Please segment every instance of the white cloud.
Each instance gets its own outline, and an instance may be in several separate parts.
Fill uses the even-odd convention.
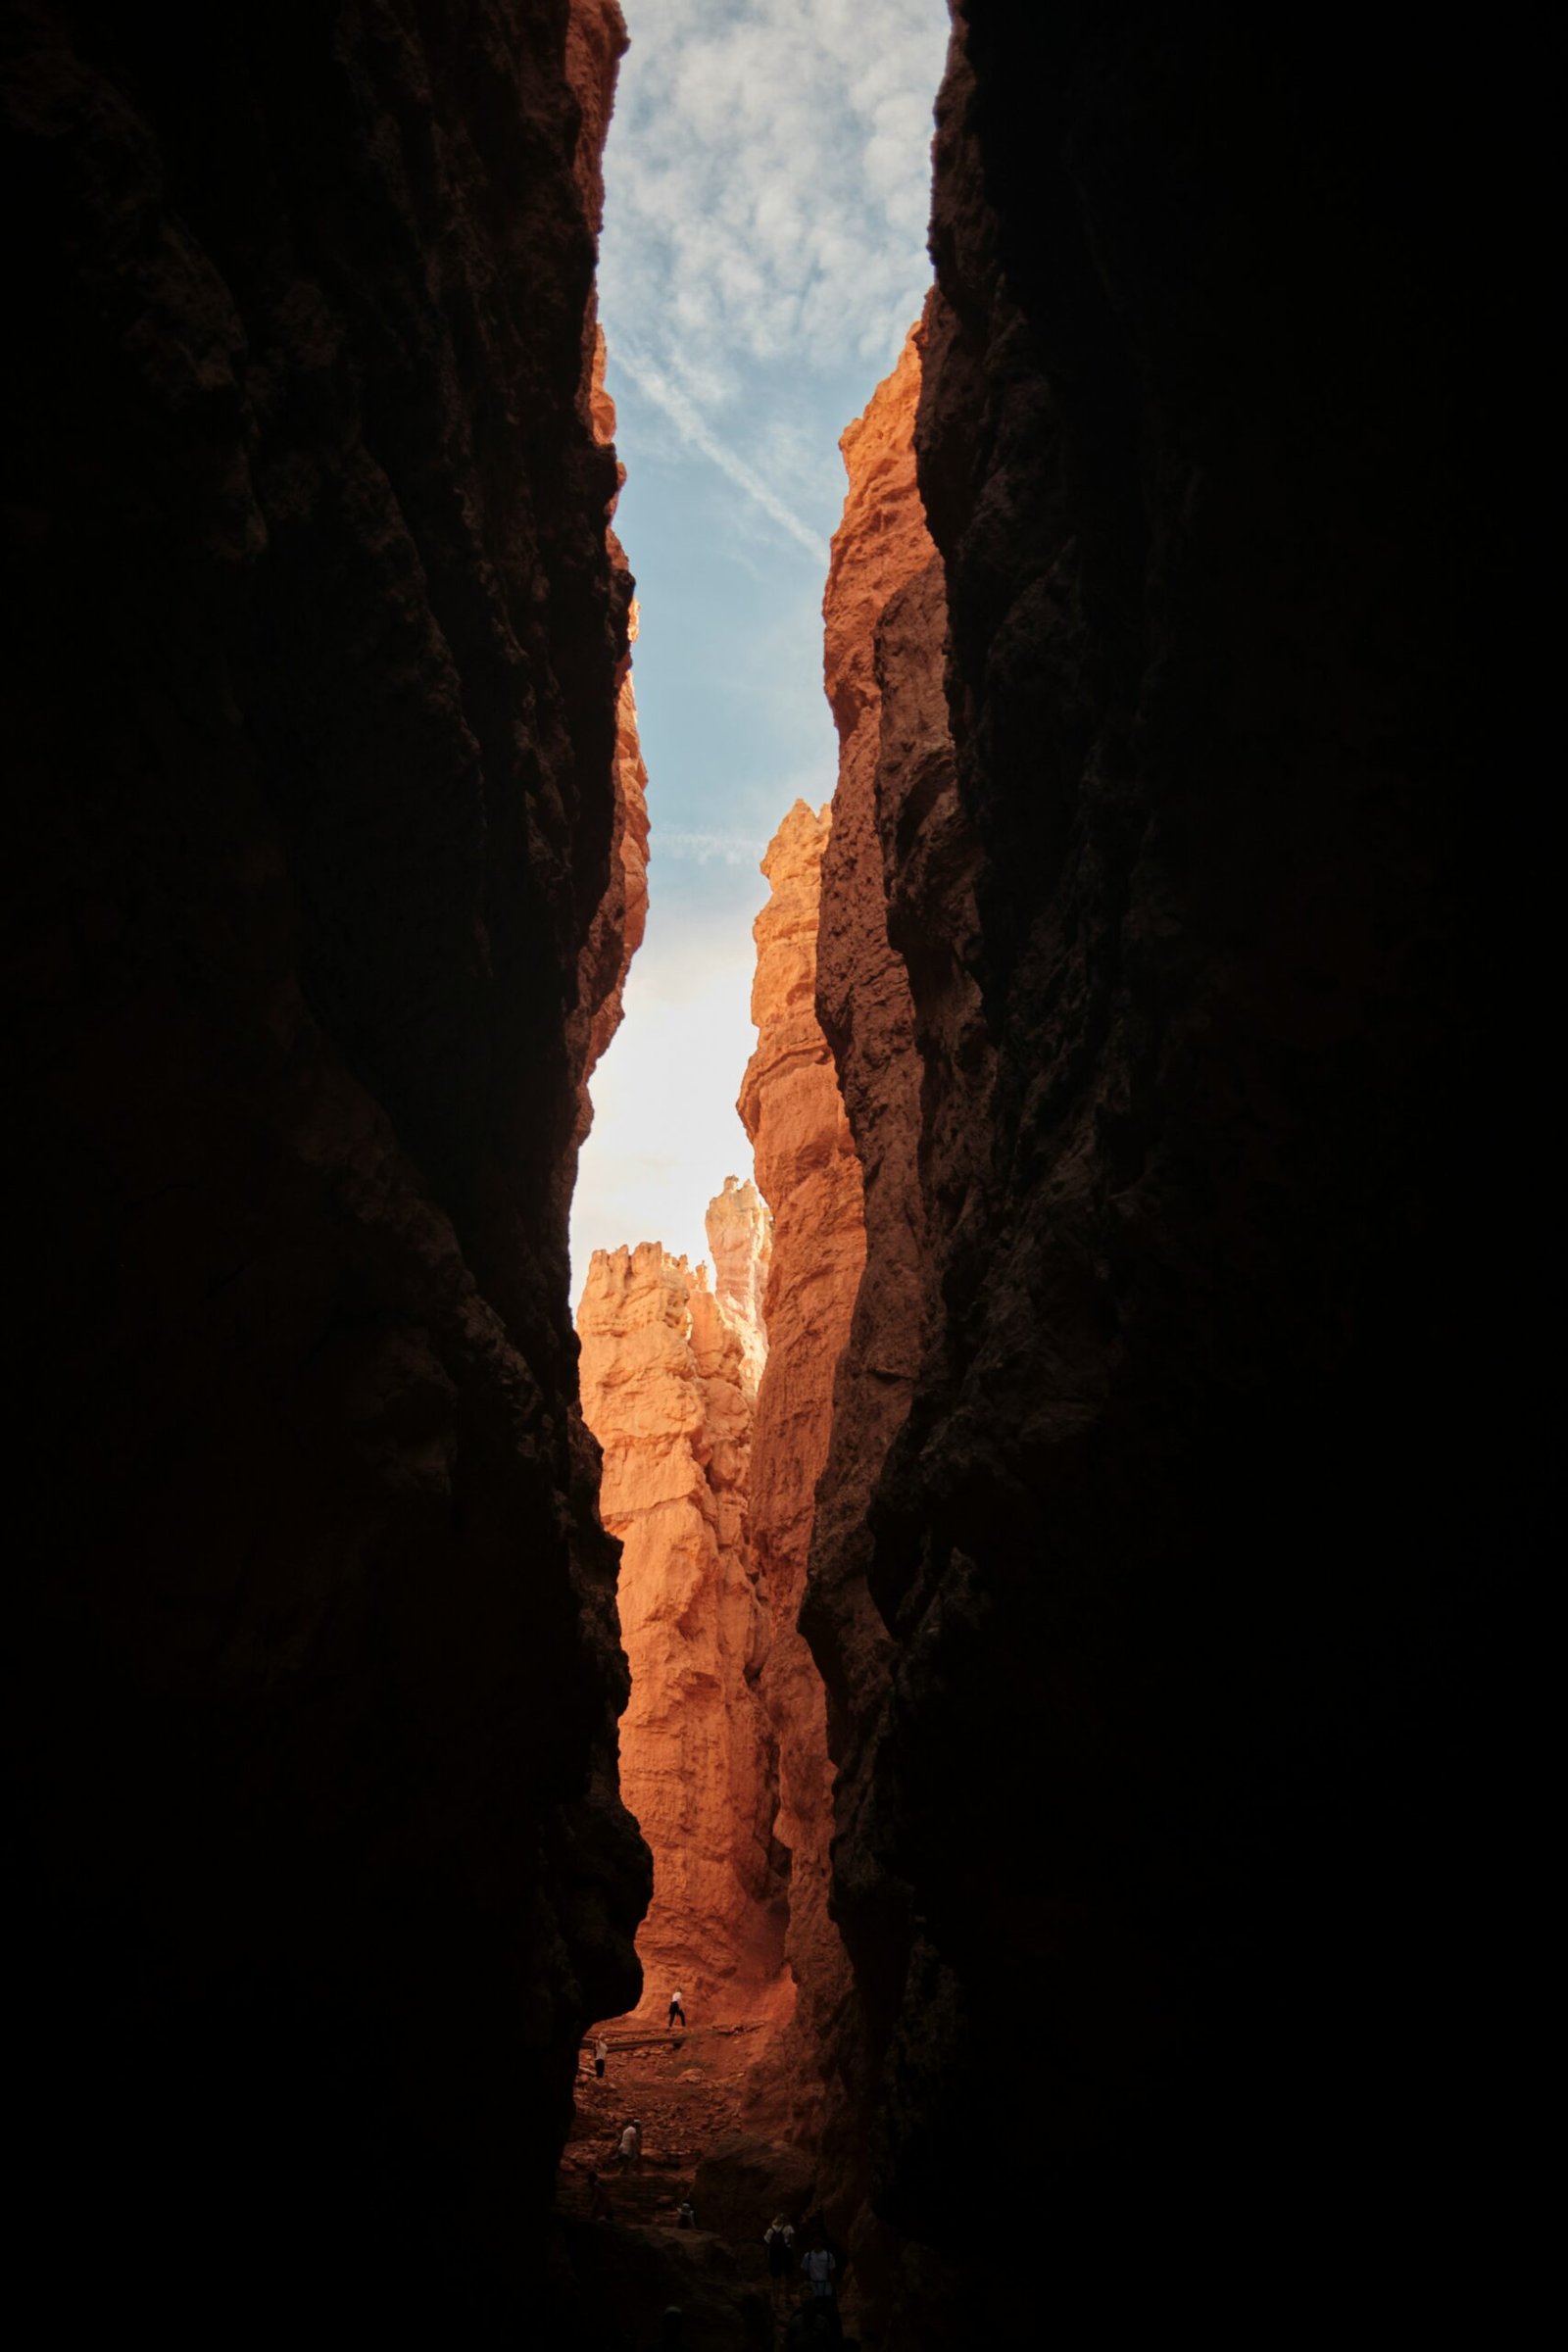
[[[767,402],[787,410],[791,376],[890,364],[930,279],[924,248],[931,115],[949,29],[945,0],[644,0],[630,12],[633,48],[624,64],[607,156],[607,206],[600,270],[602,307],[612,353],[691,443],[727,474],[786,535],[820,560],[821,535],[801,514],[808,475],[785,463]]]
[[[727,1174],[751,1171],[750,1145],[733,1106],[756,1039],[748,1008],[754,961],[750,909],[736,907],[703,921],[661,924],[656,899],[649,938],[635,959],[626,992],[625,1020],[590,1083],[596,1122],[581,1160],[571,1218],[573,1298],[580,1293],[592,1250],[654,1240],[694,1261],[706,1252],[705,1209]],[[753,904],[760,904],[766,888],[759,875]]]
[[[745,461],[712,430],[692,399],[659,366],[637,350],[629,340],[623,339],[616,349],[619,363],[688,442],[713,463],[783,529],[825,566],[828,559],[828,546]]]
[[[625,1022],[591,1083],[596,1120],[581,1161],[571,1221],[575,1296],[594,1249],[653,1240],[694,1258],[705,1250],[704,1210],[725,1176],[750,1168],[750,1147],[732,1106],[751,1052],[752,919],[767,889],[756,866],[780,819],[798,796],[816,808],[831,794],[836,748],[820,686],[822,577],[844,489],[836,438],[895,358],[930,281],[925,248],[931,114],[949,30],[945,0],[627,0],[633,47],[623,63],[606,160],[607,201],[598,284],[629,481],[619,523],[643,590],[643,631],[637,655],[654,828],[650,929],[627,982]]]
[[[766,845],[750,835],[704,830],[683,829],[661,825],[654,841],[655,854],[705,864],[716,859],[731,866],[758,865]]]

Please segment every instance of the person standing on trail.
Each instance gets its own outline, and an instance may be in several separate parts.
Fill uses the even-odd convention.
[[[802,2268],[809,2283],[812,2296],[818,2299],[830,2298],[834,2293],[834,2276],[838,2267],[835,2256],[824,2243],[810,2246],[803,2259]]]
[[[601,2035],[596,2040],[593,2047],[593,2058],[595,2077],[602,2081],[605,2077],[609,2046]]]
[[[590,2170],[587,2177],[590,2219],[611,2221],[613,2217],[613,2212],[607,2189],[597,2171]]]
[[[641,2134],[640,2124],[635,2120],[629,2120],[621,2134],[617,2150],[617,2162],[624,2175],[637,2169],[641,2152]]]
[[[678,1986],[669,1995],[668,2028],[672,2030],[677,2018],[684,2029],[687,2023],[683,2005],[683,1994]]]
[[[767,2251],[769,2278],[774,2283],[786,2280],[793,2269],[794,2230],[783,2213],[778,2213],[763,2237],[763,2243]]]

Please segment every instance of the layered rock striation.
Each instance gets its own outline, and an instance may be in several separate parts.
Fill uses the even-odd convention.
[[[904,2249],[879,2278],[867,2326],[906,2345],[1028,2332],[1045,2299],[1071,2333],[1197,2295],[1221,2318],[1228,2295],[1418,2292],[1434,2214],[1463,2234],[1432,2054],[1469,2006],[1477,1938],[1451,1915],[1455,1880],[1498,1889],[1475,1804],[1484,1689],[1456,1629],[1485,1620],[1483,1513],[1456,1371],[1480,1343],[1480,1282],[1438,1242],[1462,1231],[1468,1173],[1447,1117],[1476,1043],[1457,957],[1455,789],[1466,744],[1451,671],[1443,450],[1451,431],[1443,273],[1434,110],[1405,104],[1396,60],[1360,23],[1345,47],[1293,21],[1097,19],[964,0],[938,115],[930,307],[916,422],[919,491],[945,575],[952,760],[927,729],[936,836],[920,834],[920,790],[879,830],[890,942],[903,951],[912,1012],[855,974],[884,972],[864,815],[826,871],[818,991],[867,1171],[867,1267],[855,1328],[930,1332],[871,1500],[863,1581],[890,1646],[884,1690],[868,1676],[852,1532],[818,1544],[807,1615],[842,1721],[834,1889],[862,2019],[871,2201]],[[944,652],[936,579],[912,574],[875,626],[879,760],[913,739],[894,708],[922,707]],[[909,1223],[873,1208],[878,1103],[901,1129],[915,1099],[927,1288]],[[836,652],[828,641],[851,779],[867,663]],[[856,1443],[834,1435],[835,1521],[848,1528]]]
[[[126,20],[45,0],[12,14],[3,68],[13,298],[30,323],[5,449],[7,545],[19,616],[4,647],[14,737],[12,1160],[27,1246],[18,1324],[32,1534],[6,1616],[11,1876],[25,2040],[11,2090],[30,2180],[18,2221],[79,2325],[144,2297],[172,2334],[293,2324],[510,2337],[538,2282],[538,2239],[582,2024],[630,2001],[648,1860],[614,1789],[614,1718],[627,1690],[589,1444],[577,1419],[564,1237],[582,1076],[612,1016],[635,917],[636,763],[625,687],[629,581],[606,536],[618,477],[592,414],[598,157],[623,27],[612,0],[520,0]]]
[[[654,1244],[593,1254],[578,1312],[584,1415],[603,1451],[601,1505],[606,1527],[622,1542],[617,1602],[632,1690],[620,1730],[620,1788],[655,1855],[655,1896],[638,1937],[645,2017],[662,2021],[670,1990],[680,1987],[694,2023],[759,2022],[778,2007],[785,1909],[771,1840],[776,1801],[775,1737],[758,1691],[769,1635],[749,1536],[748,1482],[759,1373],[766,1349],[755,1312],[759,1261],[766,1261],[767,1216],[753,1185],[731,1179],[708,1211],[717,1281]]]

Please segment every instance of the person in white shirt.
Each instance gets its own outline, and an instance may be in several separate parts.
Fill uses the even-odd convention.
[[[606,2064],[609,2052],[609,2045],[602,2036],[596,2039],[593,2049],[594,2072],[598,2079],[603,2080],[606,2073]]]
[[[672,2029],[678,2017],[683,2028],[687,2025],[683,2004],[683,1994],[678,1986],[670,1994],[667,2027]]]
[[[812,2295],[820,2299],[830,2296],[834,2293],[833,2279],[837,2265],[833,2253],[825,2246],[817,2245],[809,2248],[803,2259],[802,2268],[810,2283]]]
[[[635,2170],[640,2159],[641,2145],[640,2125],[634,2120],[628,2122],[621,2134],[617,2150],[617,2162],[623,2174]]]

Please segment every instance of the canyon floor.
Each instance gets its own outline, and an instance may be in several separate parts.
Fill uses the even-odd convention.
[[[770,2283],[761,2234],[782,2206],[799,2227],[806,2216],[810,2168],[758,2136],[748,2111],[747,2081],[767,2047],[766,2025],[699,2026],[674,2034],[621,2021],[600,2028],[611,2047],[604,2081],[595,2078],[586,2046],[575,2088],[573,2121],[559,2174],[557,2207],[592,2339],[624,2345],[632,2352],[662,2345],[663,2315],[674,2305],[682,2312],[681,2346],[690,2352],[767,2351],[810,2341],[798,2263],[808,2234],[800,2230],[792,2276]],[[642,2157],[637,2171],[623,2175],[615,2162],[620,2133],[632,2119],[642,2126]],[[590,2174],[597,2172],[610,2214],[594,2216]],[[688,2198],[695,2207],[696,2227],[680,2228],[677,2209]],[[846,2295],[843,2319],[853,2330],[853,2297]]]

